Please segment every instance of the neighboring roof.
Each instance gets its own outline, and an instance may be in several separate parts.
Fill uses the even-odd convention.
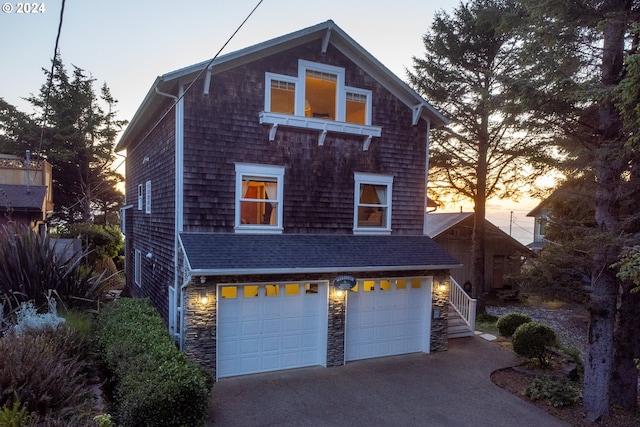
[[[397,97],[410,108],[421,106],[420,116],[431,123],[432,128],[441,127],[451,122],[355,41],[331,20],[239,50],[216,58],[209,68],[213,75],[306,43],[315,40],[325,41],[328,35],[328,41]],[[148,126],[153,125],[152,120],[157,120],[159,106],[168,99],[157,93],[156,89],[165,92],[171,91],[177,92],[177,83],[191,83],[195,77],[207,67],[209,61],[205,61],[158,76],[122,136],[116,147],[116,151],[124,150],[131,144],[144,136]]]
[[[462,212],[460,213],[429,213],[426,220],[427,230],[427,235],[434,239],[441,235],[448,230],[460,224],[468,219],[471,220],[475,214],[471,212]],[[485,223],[487,235],[499,238],[504,239],[512,245],[523,252],[530,252],[529,248],[518,241],[487,220],[485,218]]]
[[[24,185],[0,184],[0,210],[6,211],[8,207],[17,211],[30,211],[41,212],[42,210],[46,194],[47,186],[37,186],[33,185],[29,186]]]
[[[449,269],[459,267],[459,263],[427,236],[394,236],[272,234],[194,233],[180,233],[180,241],[192,274],[215,275],[339,272],[431,270]]]
[[[474,214],[470,212],[466,213],[429,213],[426,220],[427,228],[427,235],[433,239]]]

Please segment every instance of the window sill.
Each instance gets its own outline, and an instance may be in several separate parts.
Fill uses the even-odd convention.
[[[391,233],[391,229],[381,228],[358,228],[353,230],[354,235],[390,235]]]
[[[382,128],[377,126],[365,125],[306,117],[278,113],[264,112],[259,112],[259,123],[270,125],[269,140],[274,141],[278,126],[292,127],[320,131],[318,145],[323,146],[327,132],[336,133],[341,133],[353,135],[359,135],[365,137],[363,145],[363,151],[367,151],[373,137],[380,137]]]
[[[254,226],[235,226],[235,233],[242,234],[282,234],[284,228],[278,227]]]

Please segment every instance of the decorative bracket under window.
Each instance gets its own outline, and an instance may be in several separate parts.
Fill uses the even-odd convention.
[[[322,147],[328,133],[340,133],[352,135],[360,135],[364,137],[363,146],[363,152],[369,149],[373,137],[380,137],[382,127],[376,126],[366,125],[307,117],[296,116],[288,114],[265,112],[259,113],[259,123],[270,125],[269,136],[269,141],[274,141],[279,126],[307,129],[320,131],[318,139],[318,145]]]

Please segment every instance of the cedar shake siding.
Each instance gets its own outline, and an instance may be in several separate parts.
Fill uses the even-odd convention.
[[[284,233],[324,233],[349,234],[353,233],[354,172],[376,173],[393,176],[392,234],[422,234],[425,189],[426,123],[421,120],[418,126],[412,126],[412,111],[331,45],[325,54],[320,54],[317,41],[305,45],[213,75],[209,95],[204,95],[200,89],[188,92],[185,97],[185,231],[233,232],[235,205],[235,163],[251,163],[284,166]],[[329,133],[321,147],[318,143],[319,132],[279,126],[274,141],[269,141],[269,126],[259,124],[258,114],[264,110],[265,72],[272,72],[295,76],[298,72],[298,58],[345,68],[345,85],[372,91],[372,125],[382,126],[382,137],[373,139],[368,150],[363,152],[364,136]],[[203,81],[193,86],[201,89]]]
[[[127,286],[133,296],[149,298],[165,320],[168,319],[168,301],[167,288],[174,283],[174,240],[175,204],[174,200],[175,184],[175,116],[172,110],[152,132],[147,138],[127,152],[126,172],[127,176],[126,184],[127,204],[132,204],[132,208],[126,210],[126,266],[126,280]],[[141,183],[145,192],[147,180],[151,180],[151,214],[145,213],[146,193],[144,198],[142,210],[138,210],[138,185]],[[141,286],[134,284],[135,249],[141,250]],[[147,258],[147,253],[151,253],[151,258]]]

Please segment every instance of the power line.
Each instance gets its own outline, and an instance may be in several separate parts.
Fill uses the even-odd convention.
[[[53,76],[55,68],[55,65],[59,55],[59,43],[63,21],[65,5],[66,0],[62,0],[59,21],[56,38],[55,40],[54,53],[48,81],[46,94],[45,97],[45,104],[43,120],[41,124],[41,132],[39,141],[39,145],[38,149],[36,153],[39,154],[42,152],[42,147],[44,135],[44,132],[48,116],[49,103],[49,99],[51,90],[53,83]]]
[[[202,75],[211,65],[224,49],[231,41],[257,9],[262,4],[263,0],[260,0],[253,9],[231,35],[210,61],[200,71],[182,93],[175,100],[171,106],[167,109],[140,141],[144,141],[157,127],[172,109],[183,99],[186,94]]]

